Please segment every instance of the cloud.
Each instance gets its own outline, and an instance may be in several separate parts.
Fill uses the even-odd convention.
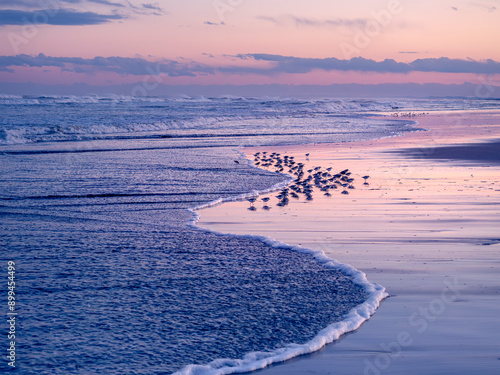
[[[275,24],[276,25],[282,25],[278,20],[277,18],[265,16],[257,16],[256,19],[270,22]]]
[[[261,16],[257,17],[257,19],[272,23],[278,26],[283,26],[292,24],[297,27],[352,27],[356,26],[360,27],[364,27],[369,20],[364,18],[351,19],[343,18],[331,19],[327,19],[321,20],[302,17],[298,17],[291,15],[285,15],[278,17],[273,17]]]
[[[412,67],[414,71],[429,72],[454,73],[465,73],[488,74],[500,74],[500,63],[490,59],[484,61],[453,59],[443,57],[441,58],[436,58],[418,59],[409,64]]]
[[[85,13],[94,13],[100,15],[96,18],[110,17],[111,16],[102,15],[97,11],[103,6],[110,7],[116,16],[118,10],[120,10],[120,14],[124,14],[121,18],[127,18],[125,14],[155,15],[169,14],[161,8],[158,3],[142,3],[139,7],[126,0],[0,0],[0,9],[8,7],[1,13],[8,12],[7,16],[13,17],[17,12],[28,9],[33,9],[37,12],[44,12],[44,8],[51,9],[52,13],[60,12],[68,14]],[[64,8],[65,4],[71,5],[73,8]],[[20,24],[18,23],[8,23],[11,24]],[[103,22],[95,22],[94,24]]]
[[[317,69],[328,71],[351,71],[385,73],[407,73],[415,71],[422,72],[461,73],[488,74],[500,74],[500,63],[493,60],[480,61],[443,58],[436,58],[418,59],[410,63],[406,63],[398,62],[392,59],[386,59],[382,61],[377,61],[360,57],[353,58],[349,60],[342,60],[335,58],[304,58],[288,56],[264,54],[245,54],[235,56],[240,59],[252,59],[258,61],[263,61],[272,63],[272,67],[260,68],[232,67],[227,68],[230,72],[242,74],[246,72],[272,75],[280,73],[307,73]]]
[[[500,2],[500,1],[496,0],[492,0],[486,1],[483,0],[483,1],[471,3],[471,5],[481,9],[481,10],[486,11],[491,13],[497,11],[497,9],[496,4],[497,6]]]
[[[157,15],[168,14],[170,13],[166,11],[161,8],[158,3],[142,3],[141,6],[137,6],[133,4],[129,1],[127,0],[128,6],[134,13],[144,15]]]
[[[212,26],[222,26],[226,25],[224,21],[223,21],[219,23],[208,21],[205,21],[204,24]]]
[[[456,7],[452,6],[451,9],[455,11],[456,11],[460,10]]]
[[[37,8],[40,6],[39,5],[32,1],[28,0],[0,0],[0,8],[7,7],[12,7],[33,8]]]
[[[90,2],[108,5],[123,7],[124,5],[120,3],[115,3],[105,0],[0,0],[0,7],[10,7],[11,9],[16,8],[14,9],[20,8],[39,9],[45,6],[51,6],[55,9],[57,8],[61,8],[61,3],[74,4],[80,4],[86,2]]]
[[[61,69],[61,71],[69,71],[79,73],[93,73],[101,71],[109,72],[113,72],[124,75],[140,76],[165,74],[169,76],[195,76],[198,74],[209,74],[214,73],[214,69],[210,67],[202,65],[189,61],[181,63],[176,61],[163,59],[157,62],[154,62],[140,58],[114,57],[97,57],[90,59],[86,59],[78,57],[52,57],[41,54],[34,56],[22,54],[14,56],[0,56],[0,71],[14,72],[14,67],[53,67]]]
[[[170,76],[194,76],[220,73],[227,74],[255,74],[267,76],[282,74],[301,74],[308,73],[314,70],[333,71],[352,71],[372,73],[395,73],[404,74],[412,72],[467,73],[478,74],[500,74],[500,63],[493,60],[478,61],[443,58],[435,58],[417,59],[410,63],[399,62],[389,59],[378,61],[358,57],[347,60],[343,60],[335,58],[304,58],[289,56],[262,54],[245,54],[230,56],[236,63],[222,67],[213,67],[185,59],[177,61],[164,59],[156,61],[150,61],[139,57],[133,58],[115,56],[111,57],[98,57],[87,59],[76,57],[53,57],[42,54],[32,56],[23,54],[14,56],[0,56],[0,71],[15,72],[15,67],[57,68],[63,71],[92,74],[99,72],[112,72],[122,75],[140,76],[164,74]],[[252,60],[264,62],[263,66],[251,67],[238,65],[238,60]]]
[[[0,26],[9,25],[24,25],[28,22],[33,22],[38,24],[59,25],[95,25],[109,22],[113,20],[118,20],[126,18],[120,14],[105,15],[92,12],[80,12],[72,10],[67,10],[61,9],[56,12],[52,10],[39,10],[33,11],[11,10],[2,10],[0,13]]]
[[[149,3],[142,3],[142,7],[146,9],[156,10],[162,12],[163,12],[163,10],[159,5],[158,3],[153,3],[155,4]]]
[[[274,67],[269,69],[269,74],[282,73],[307,73],[313,70],[318,69],[328,71],[336,70],[341,71],[357,71],[407,73],[412,69],[407,64],[394,61],[396,60],[388,59],[381,62],[358,57],[348,60],[343,60],[335,58],[303,58],[277,55],[263,54],[249,54],[245,55],[239,55],[236,57],[246,59],[250,58],[256,60],[276,63]]]
[[[101,4],[110,6],[115,7],[125,7],[125,5],[121,3],[118,3],[105,0],[86,0],[89,2]]]
[[[332,19],[320,20],[310,19],[306,18],[292,17],[294,24],[299,27],[302,26],[306,26],[323,27],[327,26],[334,27],[352,27],[356,26],[360,27],[364,27],[368,21],[368,19],[359,18],[357,19]]]

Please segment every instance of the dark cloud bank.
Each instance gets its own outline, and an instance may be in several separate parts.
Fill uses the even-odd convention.
[[[165,74],[173,76],[195,76],[201,74],[214,74],[218,72],[230,74],[257,74],[269,76],[287,73],[307,73],[317,69],[325,71],[351,71],[371,73],[398,73],[403,74],[415,72],[462,73],[485,74],[500,74],[500,63],[492,60],[481,61],[439,58],[418,59],[410,63],[404,63],[389,59],[378,61],[359,57],[348,60],[342,60],[335,58],[326,58],[322,59],[290,57],[278,55],[258,54],[237,55],[236,57],[243,60],[248,59],[270,62],[271,66],[263,67],[243,67],[239,66],[217,67],[212,67],[194,62],[176,61],[163,59],[158,62],[153,62],[140,58],[116,57],[96,57],[92,59],[87,59],[76,57],[53,57],[42,54],[34,56],[22,54],[13,56],[0,56],[0,71],[12,71],[16,67],[58,67],[65,70],[77,72],[94,71],[110,71],[126,75],[152,75]]]
[[[108,0],[0,0],[0,26],[22,26],[28,24],[66,26],[70,26],[97,25],[114,21],[128,19],[128,14],[157,15],[169,14],[156,3],[142,3],[138,6],[126,1],[121,2]],[[104,6],[109,7],[107,14],[97,13],[88,9],[93,5]],[[80,9],[67,8],[67,6],[72,6],[80,7]]]
[[[367,72],[390,73],[429,72],[452,73],[500,74],[500,63],[493,60],[482,61],[441,58],[436,58],[418,59],[410,63],[406,63],[398,62],[392,59],[388,59],[381,61],[377,61],[360,57],[353,58],[349,60],[343,60],[335,58],[303,58],[288,56],[264,54],[245,54],[236,56],[241,59],[254,59],[254,60],[271,62],[275,64],[273,67],[268,69],[269,73],[279,72],[294,73],[306,73],[316,69],[328,71],[338,70],[341,71],[356,71]],[[245,68],[235,68],[235,72],[239,69],[245,73]]]
[[[31,11],[15,10],[0,10],[0,26],[13,25],[17,25],[21,26],[29,23],[67,26],[96,25],[109,22],[113,20],[120,20],[126,17],[118,14],[105,15],[92,12],[80,12],[72,10],[66,10],[62,9],[55,12],[48,10]]]
[[[250,59],[269,62],[269,67],[253,68],[236,66],[224,67],[213,67],[186,60],[176,61],[164,59],[154,62],[142,58],[114,57],[97,57],[90,59],[75,57],[53,57],[41,54],[34,56],[26,55],[0,56],[0,71],[13,72],[19,67],[44,68],[57,68],[61,70],[81,73],[112,72],[123,75],[137,76],[139,83],[127,85],[91,86],[85,84],[63,85],[51,85],[8,83],[0,83],[0,93],[15,94],[65,94],[86,95],[91,93],[102,94],[117,94],[130,95],[144,77],[154,83],[154,88],[148,91],[147,95],[191,95],[300,96],[387,97],[459,96],[493,98],[500,98],[500,85],[489,75],[500,74],[500,63],[490,60],[485,61],[463,60],[445,58],[431,59],[419,59],[409,63],[403,63],[392,60],[377,61],[361,58],[342,60],[334,58],[320,59],[291,57],[276,55],[254,54],[238,55],[238,59]],[[370,73],[394,73],[405,74],[411,72],[470,73],[481,75],[480,83],[467,83],[459,85],[433,84],[379,84],[375,85],[359,84],[310,85],[216,85],[205,86],[201,85],[172,86],[163,84],[163,75],[172,77],[210,75],[218,73],[229,74],[247,74],[252,73],[267,76],[274,76],[284,73],[305,73],[317,69],[328,71],[354,71]]]
[[[78,73],[113,72],[124,75],[135,75],[139,76],[164,74],[170,76],[195,76],[202,73],[214,73],[214,69],[206,66],[191,62],[181,62],[163,59],[157,62],[153,62],[140,58],[116,57],[96,57],[91,59],[87,59],[78,57],[53,57],[42,54],[34,56],[23,54],[14,56],[0,56],[0,71],[13,72],[15,67],[55,67],[65,71],[70,71]]]

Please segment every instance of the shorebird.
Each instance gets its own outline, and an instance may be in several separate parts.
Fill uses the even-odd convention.
[[[292,199],[299,199],[302,197],[307,201],[312,201],[314,194],[321,192],[327,197],[333,197],[333,190],[338,190],[343,194],[348,195],[351,189],[355,189],[354,184],[354,177],[348,168],[336,173],[332,172],[334,167],[308,166],[310,153],[305,153],[307,162],[303,163],[296,161],[293,156],[282,154],[275,152],[260,152],[254,154],[254,165],[265,169],[269,171],[280,173],[288,173],[293,176],[294,180],[289,186],[282,189],[276,193],[277,202],[277,206],[284,207],[288,205]],[[265,210],[270,210],[274,204],[273,196],[260,197],[256,194],[255,196],[245,198],[250,204],[249,211],[257,211],[259,208]],[[368,185],[368,180],[371,176],[363,176],[364,184]],[[262,202],[262,206],[259,207],[254,203],[258,201]],[[241,160],[234,160],[235,163],[242,165]],[[273,205],[270,204],[273,201]]]
[[[250,203],[250,207],[247,209],[251,211],[256,211],[256,209],[254,205],[253,205],[254,203],[257,199],[257,197],[246,197],[245,199]]]

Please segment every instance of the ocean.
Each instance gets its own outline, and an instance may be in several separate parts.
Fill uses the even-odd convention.
[[[267,238],[217,234],[196,227],[197,208],[285,187],[291,180],[289,175],[257,168],[237,151],[242,147],[354,141],[396,136],[419,129],[412,116],[386,117],[380,113],[475,109],[498,109],[500,101],[461,98],[425,99],[296,99],[227,97],[209,98],[22,96],[0,95],[0,242],[3,270],[10,260],[16,264],[16,371],[21,374],[227,374],[251,370],[319,349],[342,333],[356,328],[374,312],[385,293],[382,286],[370,283],[361,272],[338,263],[313,250],[294,248]],[[0,368],[10,370],[5,359]]]

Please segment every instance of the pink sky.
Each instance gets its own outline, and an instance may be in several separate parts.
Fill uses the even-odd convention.
[[[95,25],[37,25],[31,28],[24,25],[0,25],[0,48],[4,56],[44,54],[53,57],[79,57],[89,59],[99,56],[139,57],[152,61],[163,59],[202,64],[210,67],[264,65],[260,62],[231,58],[232,55],[255,53],[320,59],[334,57],[341,60],[359,56],[377,61],[389,59],[407,63],[417,59],[446,57],[451,59],[500,60],[500,19],[499,14],[500,0],[472,0],[440,1],[358,0],[355,7],[344,1],[320,0],[309,1],[291,0],[277,0],[272,2],[261,0],[186,0],[175,2],[160,0],[154,6],[158,9],[142,8],[140,2],[132,2],[136,7],[125,6],[121,7],[100,5],[82,0],[80,4],[71,4],[74,11],[107,15],[120,14],[122,18]],[[403,74],[316,70],[305,73],[245,74],[197,74],[193,77],[162,77],[162,82],[169,84],[218,84],[281,83],[300,84],[432,82],[447,83],[459,83],[478,80],[478,74],[462,73],[415,72]],[[72,83],[81,82],[100,85],[141,81],[143,76],[95,70],[90,73],[67,72],[54,67],[37,67],[23,68],[12,66],[14,73],[0,72],[0,82]],[[29,13],[41,9],[35,6],[17,9]],[[71,8],[68,3],[58,2],[64,8]]]

